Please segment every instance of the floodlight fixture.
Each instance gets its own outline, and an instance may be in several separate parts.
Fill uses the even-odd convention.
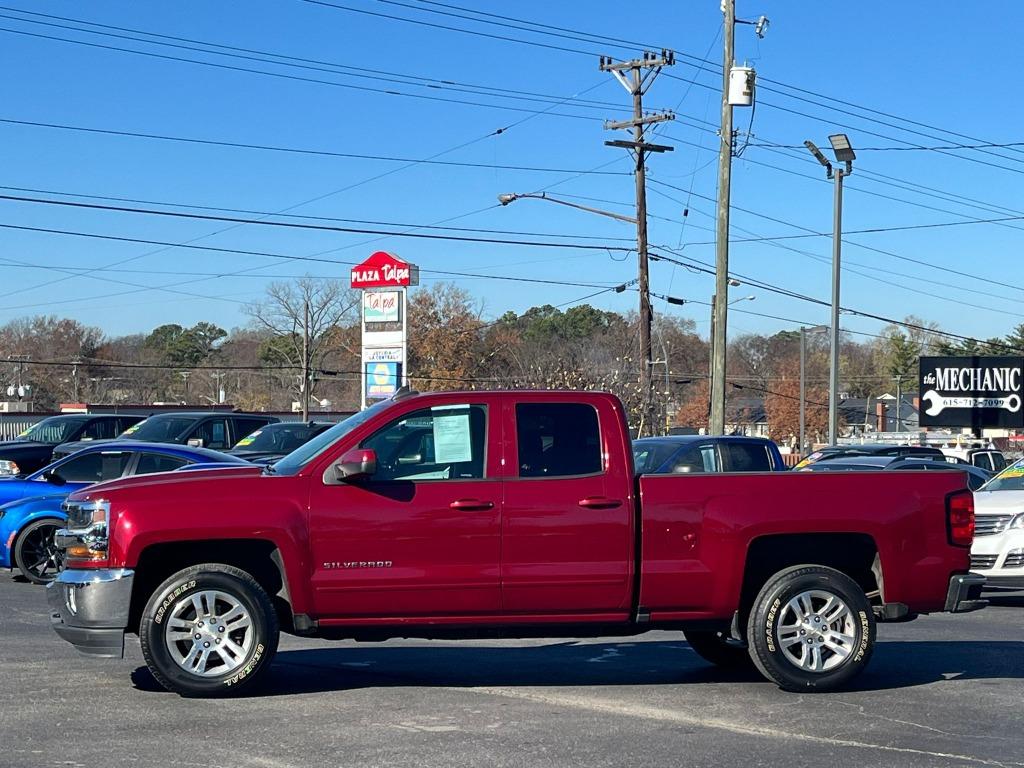
[[[831,163],[814,143],[809,140],[805,140],[804,144],[815,158],[819,161],[819,163],[827,169],[831,170]]]
[[[855,153],[846,134],[835,134],[828,137],[833,149],[837,161],[843,163],[852,163],[856,158]]]

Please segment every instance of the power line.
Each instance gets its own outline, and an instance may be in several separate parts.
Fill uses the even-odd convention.
[[[60,200],[51,200],[12,195],[0,195],[0,200],[58,206],[189,219],[290,228],[303,230],[380,235],[451,241],[539,247],[566,248],[589,250],[629,252],[634,249],[613,245],[576,243],[570,242],[532,241],[412,232],[397,232],[373,229],[331,226],[305,223],[276,221],[171,211],[125,206],[118,206]]]
[[[348,159],[419,164],[469,168],[547,173],[569,173],[583,175],[630,176],[627,172],[589,170],[489,163],[447,161],[345,152],[208,139],[102,128],[98,128],[0,117],[0,123],[32,127],[37,127],[102,135],[174,142],[210,146],[315,156],[334,157]]]
[[[936,329],[909,322],[843,306],[840,311],[847,314],[875,320],[889,324],[937,336],[941,336],[961,341],[975,343],[992,348],[1024,355],[1024,350],[1001,342],[982,341],[970,336]],[[731,275],[753,287],[821,306],[831,306],[831,302],[801,293],[736,272],[730,272]],[[678,264],[683,267],[708,274],[715,274],[712,267],[701,262],[677,261],[662,254],[654,255],[650,258]],[[687,258],[664,246],[655,246],[660,249],[674,254],[682,258]]]
[[[448,12],[414,6],[393,0],[381,0],[388,4],[461,19],[542,35],[591,43],[612,42],[624,46],[640,46],[648,49],[664,47],[604,36],[595,35],[511,17],[485,13],[448,4],[427,3],[483,16],[501,19],[500,22]],[[383,18],[439,29],[582,55],[593,56],[594,52],[503,35],[499,35],[416,19],[362,9],[322,0],[304,0],[309,3],[345,11]],[[833,106],[822,104],[814,100],[762,86],[762,89],[793,99],[849,115],[868,122],[893,127],[904,132],[935,138],[931,135],[882,120],[858,114]],[[857,127],[847,125],[762,100],[763,104],[769,107],[819,121],[832,123],[890,140],[910,145],[914,143]],[[945,151],[949,156],[1023,174],[1024,170],[1016,169],[976,158]],[[721,73],[721,66],[706,59],[683,53],[679,58],[693,60],[699,64],[688,64],[701,69],[706,65]],[[827,96],[821,97],[881,115],[888,113],[862,107]],[[1007,156],[981,149],[976,151],[1014,162],[1024,162]],[[762,78],[766,81],[809,94],[813,92],[768,79]],[[911,124],[926,125],[916,121],[890,116]],[[715,87],[702,83],[695,84],[717,91]],[[679,76],[668,74],[672,79],[685,80]],[[954,134],[943,129],[934,129],[947,133]]]
[[[345,89],[445,103],[510,111],[531,114],[547,114],[552,116],[591,121],[601,121],[601,117],[532,109],[504,104],[497,104],[398,91],[390,88],[378,88],[277,72],[273,72],[245,67],[144,51],[50,35],[0,27],[0,32],[31,37],[154,58],[182,63],[187,63],[231,71],[262,75],[282,79],[331,86]],[[495,94],[485,94],[498,98],[510,98]]]
[[[917,259],[854,241],[848,241],[844,239],[843,242],[862,249],[875,252],[932,269],[983,282],[989,285],[997,283],[1013,289],[1024,292],[1024,287],[1019,286],[1008,283],[1003,279],[988,278],[977,274],[938,265],[932,262]],[[772,216],[736,206],[732,206],[734,209],[761,218],[785,225],[811,232],[815,231]],[[651,181],[682,192],[687,191],[668,183],[652,178]],[[714,200],[712,198],[695,194],[693,195],[709,200]]]
[[[253,215],[264,217],[281,216],[294,219],[402,227],[412,227],[416,229],[423,229],[490,234],[501,234],[522,236],[579,239],[606,239],[616,241],[632,242],[633,238],[623,237],[606,237],[591,235],[525,231],[462,227],[450,227],[427,224],[414,224],[399,222],[294,214],[283,214],[271,212],[223,207],[119,197],[61,191],[0,185],[0,190],[5,190],[109,201],[226,212]],[[1,194],[0,199],[5,199]]]
[[[236,255],[259,256],[290,261],[324,263],[333,265],[354,266],[359,262],[342,261],[311,256],[288,255],[264,251],[169,242],[165,241],[132,237],[4,223],[0,223],[0,228],[49,234],[55,234],[118,242],[125,242]],[[450,270],[442,270],[419,268],[422,273],[461,277],[468,277],[530,283],[604,288],[609,286],[586,282],[554,280],[507,275],[496,275]],[[608,250],[603,247],[599,250]]]

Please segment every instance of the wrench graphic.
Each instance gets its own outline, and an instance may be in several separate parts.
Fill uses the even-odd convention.
[[[948,408],[1000,408],[1015,413],[1021,409],[1022,402],[1020,396],[1015,394],[1007,397],[966,397],[942,396],[932,389],[922,394],[922,401],[928,405],[924,412],[930,416],[936,416]]]

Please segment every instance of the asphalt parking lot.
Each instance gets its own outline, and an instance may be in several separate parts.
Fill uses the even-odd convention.
[[[49,629],[43,588],[0,575],[0,766],[27,768],[58,766],[165,766],[290,768],[328,766],[730,766],[1024,766],[1024,730],[1019,726],[1024,700],[1024,593],[1001,594],[990,609],[969,615],[924,617],[910,624],[880,626],[880,642],[871,666],[852,691],[823,695],[788,695],[753,675],[723,673],[702,662],[676,633],[654,633],[631,639],[445,642],[391,641],[380,644],[335,643],[286,637],[263,695],[233,700],[187,700],[160,690],[144,668],[137,640],[129,639],[127,659],[119,662],[81,658]]]

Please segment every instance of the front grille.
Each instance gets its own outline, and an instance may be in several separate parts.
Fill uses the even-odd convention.
[[[998,555],[994,554],[971,554],[971,569],[986,570],[991,569],[995,566]]]
[[[1024,568],[1024,549],[1016,549],[1009,552],[1004,562],[1004,568]]]
[[[1001,533],[1005,531],[1010,521],[1013,519],[1014,515],[1010,514],[1004,515],[992,515],[980,514],[975,516],[975,536],[993,535]]]

